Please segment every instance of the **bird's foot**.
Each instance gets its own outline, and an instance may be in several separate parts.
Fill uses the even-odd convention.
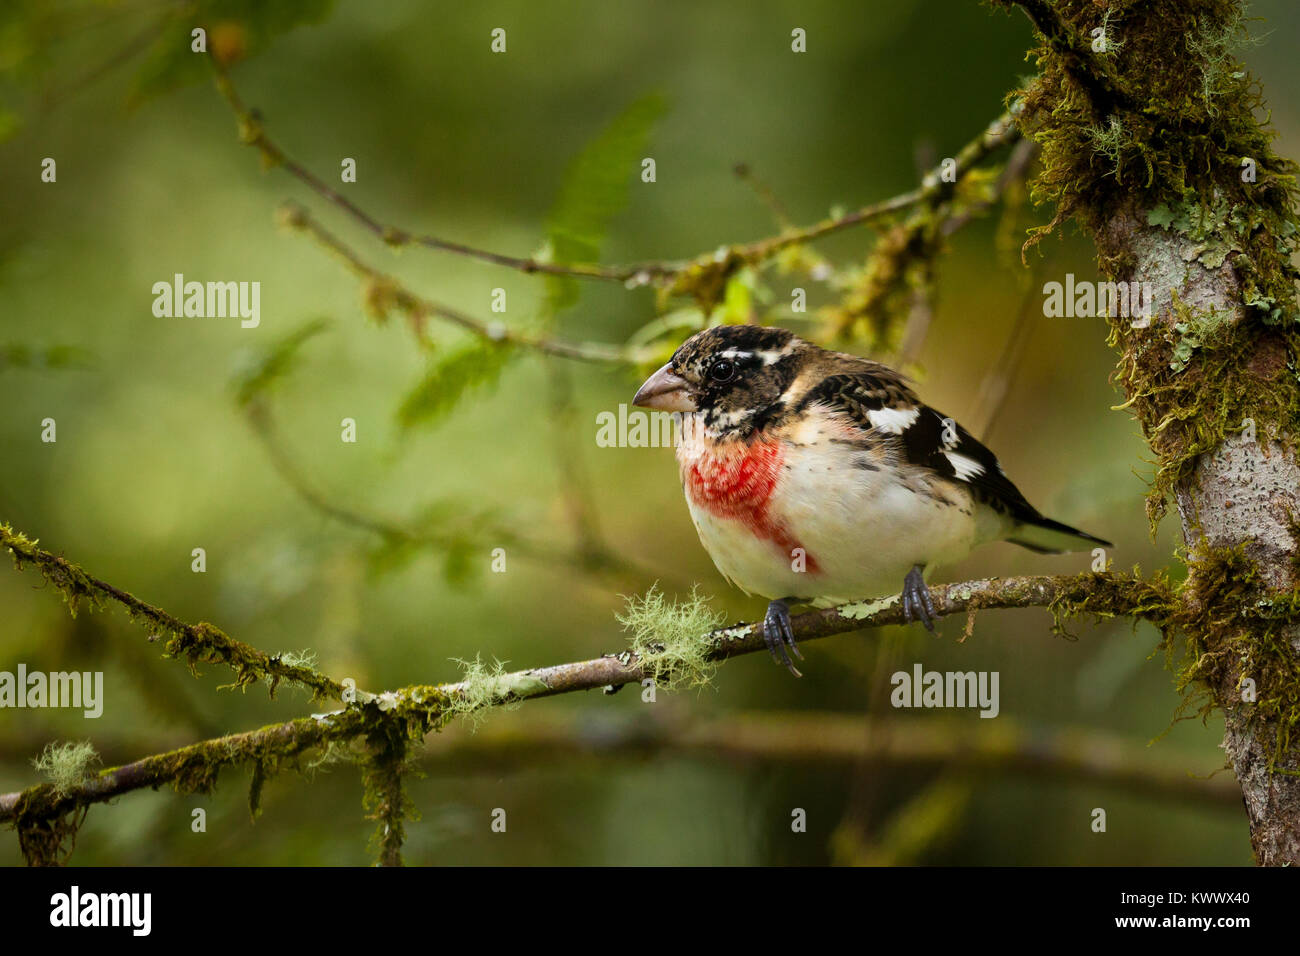
[[[921,567],[917,565],[912,568],[905,577],[901,595],[903,614],[908,623],[919,619],[930,633],[935,633],[933,619],[937,617],[929,590],[924,581]]]
[[[762,626],[764,640],[776,664],[782,664],[796,677],[802,677],[801,673],[793,663],[786,648],[802,661],[803,657],[795,642],[787,600],[774,600],[769,603]]]

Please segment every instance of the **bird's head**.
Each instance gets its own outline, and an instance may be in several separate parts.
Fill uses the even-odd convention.
[[[781,398],[794,380],[812,346],[785,329],[744,325],[726,325],[700,331],[681,345],[669,362],[655,372],[638,390],[632,404],[658,410],[698,414],[706,427],[719,436],[744,436],[763,426],[781,410]]]

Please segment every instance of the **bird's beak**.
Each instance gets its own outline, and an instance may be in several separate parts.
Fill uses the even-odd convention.
[[[671,362],[659,369],[642,385],[633,398],[633,405],[642,407],[673,412],[694,412],[697,406],[691,397],[688,382],[671,370]]]

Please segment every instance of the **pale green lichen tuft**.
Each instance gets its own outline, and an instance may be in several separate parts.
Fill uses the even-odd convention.
[[[88,741],[47,744],[41,755],[31,761],[36,770],[48,777],[54,788],[56,796],[61,798],[69,793],[89,775],[91,765],[100,761],[93,745]]]
[[[300,668],[310,671],[315,671],[318,660],[317,653],[309,649],[305,649],[301,652],[285,651],[269,659],[272,664],[277,662],[287,668]],[[273,692],[282,678],[279,674],[265,673],[262,678],[263,681]]]
[[[476,730],[490,708],[499,707],[514,709],[524,699],[545,691],[547,687],[544,681],[525,672],[505,672],[505,662],[495,659],[491,665],[484,663],[477,653],[473,661],[454,659],[465,671],[460,688],[450,696],[442,709],[446,715],[467,717],[472,730]]]
[[[682,686],[700,687],[709,684],[717,666],[713,656],[715,644],[709,635],[723,624],[726,615],[709,607],[707,598],[699,593],[698,587],[693,587],[688,599],[678,602],[669,601],[656,585],[643,596],[628,596],[626,611],[616,616],[625,630],[632,632],[630,643],[642,666],[658,685],[670,689]]]
[[[892,595],[892,596],[871,601],[861,601],[843,605],[839,609],[840,615],[846,619],[859,620],[867,619],[877,614],[898,602],[900,595]]]

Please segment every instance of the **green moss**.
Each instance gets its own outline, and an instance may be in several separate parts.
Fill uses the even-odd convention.
[[[342,687],[305,663],[305,655],[274,657],[230,637],[214,626],[204,622],[190,625],[124,591],[91,577],[77,565],[38,547],[37,541],[15,531],[8,524],[0,524],[0,547],[9,550],[18,569],[29,563],[36,566],[46,581],[58,589],[74,617],[83,599],[93,608],[101,609],[110,601],[123,607],[132,621],[147,629],[151,640],[163,639],[165,656],[185,659],[196,676],[201,663],[219,663],[231,667],[237,675],[233,686],[243,688],[259,680],[266,680],[272,697],[281,681],[288,681],[310,688],[314,698],[340,697]]]
[[[75,848],[77,834],[89,808],[75,807],[69,811],[60,813],[42,812],[42,795],[29,792],[21,797],[15,809],[15,826],[20,849],[29,866],[53,866],[66,864]]]
[[[1240,699],[1247,678],[1254,682],[1255,698],[1248,716],[1271,750],[1273,767],[1292,749],[1292,732],[1300,720],[1300,658],[1291,646],[1289,635],[1300,622],[1300,589],[1279,594],[1265,592],[1256,565],[1246,556],[1244,544],[1231,548],[1201,548],[1187,559],[1187,579],[1175,587],[1163,573],[1146,582],[1139,575],[1081,574],[1061,590],[1051,606],[1055,630],[1064,634],[1064,619],[1080,614],[1101,617],[1128,616],[1153,623],[1162,634],[1156,652],[1163,652],[1183,700],[1174,718],[1207,717],[1227,701]]]
[[[1258,327],[1231,321],[1221,313],[1194,310],[1174,296],[1174,323],[1153,323],[1149,329],[1134,329],[1126,322],[1114,322],[1109,342],[1120,349],[1121,358],[1113,378],[1129,396],[1122,408],[1134,408],[1146,439],[1155,456],[1155,469],[1146,506],[1153,536],[1174,489],[1191,478],[1197,459],[1219,447],[1228,436],[1241,432],[1247,419],[1253,420],[1259,441],[1278,440],[1286,442],[1300,416],[1300,363],[1300,328]]]
[[[1176,595],[1166,575],[1159,573],[1149,580],[1142,577],[1138,568],[1129,574],[1110,571],[1080,573],[1059,589],[1049,608],[1053,618],[1052,632],[1071,639],[1075,636],[1067,628],[1066,619],[1076,616],[1090,616],[1096,621],[1118,617],[1131,617],[1135,627],[1138,620],[1147,620],[1162,628],[1168,626],[1176,605]]]
[[[1267,282],[1294,317],[1294,292],[1286,283],[1296,275],[1289,262],[1295,228],[1296,166],[1272,151],[1273,134],[1255,116],[1263,106],[1259,87],[1235,58],[1235,47],[1246,38],[1241,4],[1227,0],[1190,0],[1181,4],[1155,5],[1143,0],[1111,0],[1103,11],[1091,0],[1060,0],[1052,5],[1077,44],[1099,26],[1111,37],[1106,55],[1085,63],[1047,41],[1031,52],[1041,73],[1034,82],[1008,97],[1021,105],[1021,128],[1042,146],[1042,172],[1033,180],[1033,199],[1055,206],[1054,222],[1030,238],[1033,243],[1073,216],[1096,234],[1118,204],[1133,201],[1143,210],[1222,193],[1222,202],[1258,212],[1248,232],[1252,259],[1268,260]],[[1259,172],[1255,184],[1240,181],[1241,158],[1254,158]],[[1076,80],[1081,72],[1096,76],[1091,89]]]
[[[46,581],[58,590],[73,617],[75,617],[83,599],[95,609],[102,608],[101,598],[89,576],[77,566],[39,548],[38,541],[16,531],[8,523],[0,523],[0,547],[9,551],[18,570],[22,570],[25,563],[35,564]]]
[[[641,665],[659,686],[671,689],[683,686],[703,686],[709,684],[717,665],[712,656],[715,647],[708,635],[723,624],[726,616],[709,608],[706,598],[694,587],[688,599],[671,603],[655,585],[644,596],[627,598],[626,611],[617,617],[623,627],[632,633],[630,644]]]
[[[1188,477],[1196,457],[1220,444],[1248,416],[1264,431],[1289,431],[1300,412],[1296,372],[1297,271],[1291,261],[1297,245],[1297,165],[1274,152],[1260,88],[1238,60],[1235,51],[1248,40],[1242,4],[1228,0],[1191,0],[1176,4],[1152,4],[1144,0],[1111,0],[1102,8],[1091,0],[1057,0],[1049,5],[1063,25],[1031,53],[1041,75],[1010,98],[1022,105],[1021,128],[1042,147],[1042,170],[1032,183],[1032,199],[1054,207],[1052,223],[1031,232],[1028,248],[1072,217],[1096,240],[1100,269],[1114,279],[1133,279],[1136,265],[1133,239],[1109,227],[1133,212],[1145,215],[1147,225],[1178,233],[1191,244],[1189,261],[1211,271],[1230,263],[1240,287],[1244,318],[1229,330],[1222,316],[1182,316],[1172,334],[1153,327],[1135,335],[1126,322],[1112,321],[1112,342],[1124,349],[1117,376],[1158,457],[1148,509],[1154,525],[1175,485]],[[1086,39],[1098,25],[1113,39],[1105,56],[1089,54]],[[1242,182],[1242,160],[1254,161],[1255,182]],[[1251,380],[1261,365],[1265,381]]]
[[[388,866],[402,866],[401,848],[405,838],[405,821],[418,818],[418,811],[404,790],[403,777],[409,770],[405,759],[412,739],[399,723],[385,721],[372,728],[365,738],[372,753],[363,773],[364,791],[363,803],[368,818],[378,821],[371,843],[376,850],[378,864]]]
[[[67,862],[75,847],[77,833],[86,816],[87,807],[69,802],[67,798],[92,774],[91,766],[100,760],[90,741],[47,745],[39,757],[31,761],[36,770],[49,778],[50,784],[30,788],[20,796],[15,808],[13,825],[17,832],[20,849],[30,866],[62,865]]]
[[[945,244],[945,230],[954,218],[975,213],[996,200],[1002,168],[967,168],[959,163],[960,179],[936,191],[927,201],[917,205],[902,220],[876,225],[881,235],[862,267],[841,272],[834,281],[842,291],[839,301],[819,309],[828,336],[834,341],[862,343],[871,353],[898,353],[907,320],[917,301],[935,282],[936,262]],[[963,160],[972,159],[966,150]]]
[[[1245,544],[1223,549],[1200,548],[1191,558],[1179,626],[1186,638],[1177,667],[1179,688],[1189,693],[1187,704],[1197,704],[1196,715],[1206,716],[1228,695],[1249,703],[1252,722],[1262,729],[1271,744],[1273,767],[1292,747],[1292,733],[1300,719],[1300,659],[1290,642],[1300,616],[1300,588],[1281,593],[1264,592],[1257,568],[1245,554]],[[1253,681],[1254,702],[1242,698],[1246,679]],[[1167,639],[1165,645],[1171,660],[1175,657],[1175,644]]]

